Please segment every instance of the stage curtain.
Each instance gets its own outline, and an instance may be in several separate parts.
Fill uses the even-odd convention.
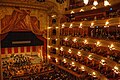
[[[7,48],[8,50],[8,54],[12,54],[12,48]]]
[[[27,52],[30,52],[30,46],[27,46]]]
[[[14,47],[14,53],[18,53],[18,47]]]
[[[1,48],[1,54],[5,54],[5,48]]]
[[[46,39],[39,35],[36,35],[37,38],[43,41],[44,41],[43,54],[43,59],[44,59],[48,56],[46,55],[47,53],[46,54],[47,48],[47,39]]]
[[[12,14],[13,15],[6,15],[2,20],[1,18],[1,23],[0,27],[1,25],[0,31],[0,35],[2,38],[3,34],[5,34],[13,30],[18,29],[19,31],[24,30],[32,31],[32,32],[37,35],[41,35],[44,34],[40,31],[39,27],[40,29],[39,25],[40,27],[39,23],[40,24],[38,19],[34,16],[30,16],[30,11],[29,10],[25,10],[15,9]],[[2,40],[4,38],[3,36]]]

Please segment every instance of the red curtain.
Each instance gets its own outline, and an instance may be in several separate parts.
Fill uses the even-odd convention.
[[[20,47],[21,53],[24,53],[24,47]]]
[[[8,54],[11,54],[12,52],[12,48],[7,48],[8,50]]]
[[[0,29],[1,33],[0,31],[0,37],[2,37],[2,40],[5,36],[5,34],[6,34],[10,31],[15,31],[15,29],[18,29],[19,31],[24,30],[28,30],[33,32],[34,34],[41,35],[44,33],[40,31],[39,27],[40,25],[39,24],[39,20],[34,16],[30,16],[30,11],[29,10],[25,10],[15,9],[12,14],[13,15],[7,15],[2,19],[1,20],[1,25],[2,27]]]
[[[32,46],[32,52],[35,52],[36,51],[36,47],[34,46]]]
[[[5,54],[5,48],[1,48],[1,54]]]
[[[30,52],[30,48],[31,47],[27,46],[27,52]]]
[[[14,47],[14,53],[18,53],[18,47]]]

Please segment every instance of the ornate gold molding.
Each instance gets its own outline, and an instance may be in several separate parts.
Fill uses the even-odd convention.
[[[78,28],[81,22],[83,27],[88,27],[92,24],[90,23],[94,23],[94,26],[105,26],[106,21],[107,21],[109,22],[109,26],[118,25],[120,24],[120,17],[116,17],[118,18],[112,18],[103,20],[99,20],[87,21],[75,22],[66,22],[62,24],[65,24],[65,27],[69,27],[71,23],[73,24],[73,27],[77,27],[78,25]]]
[[[88,5],[90,6],[86,6],[74,9],[66,11],[65,14],[70,14],[72,12],[70,11],[78,12],[82,9],[85,11],[92,10],[90,9],[94,6],[92,5]],[[120,3],[120,0],[109,0],[109,1],[111,5],[110,6]],[[101,4],[100,2],[98,6],[96,6],[97,9],[105,7],[102,1]]]
[[[53,11],[58,12],[57,8],[58,10],[58,6],[54,3],[49,1],[45,2],[40,2],[42,3],[38,2],[27,2],[29,3],[25,2],[22,2],[18,1],[20,2],[16,1],[11,1],[5,0],[1,0],[0,2],[0,6],[4,6],[13,7],[28,8],[37,9],[45,11],[49,13],[51,10],[55,10]]]

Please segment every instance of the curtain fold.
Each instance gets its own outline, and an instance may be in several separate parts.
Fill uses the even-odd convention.
[[[13,15],[7,15],[2,19],[1,20],[0,36],[0,38],[1,36],[3,40],[3,34],[5,34],[13,30],[15,31],[17,29],[18,29],[17,32],[19,29],[19,31],[23,30],[27,30],[31,31],[35,34],[38,35],[42,35],[43,33],[44,32],[40,31],[39,27],[40,25],[38,24],[40,24],[38,19],[34,16],[30,16],[30,11],[29,10],[25,10],[15,9],[12,14]]]

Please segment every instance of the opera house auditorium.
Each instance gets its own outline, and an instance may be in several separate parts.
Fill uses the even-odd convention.
[[[0,52],[0,80],[120,80],[120,0],[0,0],[0,39],[1,43]]]

